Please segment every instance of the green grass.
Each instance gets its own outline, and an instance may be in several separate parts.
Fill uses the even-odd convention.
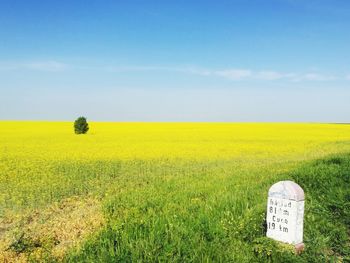
[[[239,169],[241,180],[237,182],[237,177],[229,175],[235,171],[233,166],[209,164],[181,171],[176,175],[176,166],[163,167],[163,176],[155,175],[156,170],[150,172],[155,176],[149,187],[143,187],[134,192],[133,189],[110,198],[105,202],[104,209],[107,224],[101,231],[90,238],[81,249],[71,251],[66,262],[132,262],[136,261],[149,262],[315,262],[350,262],[350,243],[349,239],[350,223],[350,155],[338,155],[324,159],[305,163],[290,171],[268,176],[270,168],[261,166],[256,173],[244,174],[244,170]],[[265,215],[267,192],[270,185],[276,180],[292,179],[302,186],[306,193],[305,228],[304,233],[305,251],[300,255],[295,255],[292,247],[283,245],[265,238]],[[191,172],[192,176],[181,176],[184,171]],[[220,176],[216,176],[220,170]]]

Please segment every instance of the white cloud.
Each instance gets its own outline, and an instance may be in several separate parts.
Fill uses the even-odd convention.
[[[276,81],[281,80],[297,82],[304,81],[330,81],[340,79],[334,75],[322,74],[314,71],[302,73],[283,72],[272,70],[256,70],[235,68],[219,69],[200,68],[192,66],[175,67],[169,66],[122,66],[120,67],[105,67],[101,69],[112,72],[144,72],[151,71],[176,72],[204,76],[215,76],[225,78],[230,80],[239,81],[259,80],[264,81]],[[16,62],[0,62],[0,71],[19,70],[45,71],[50,72],[58,72],[63,71],[72,67],[64,63],[52,60],[47,61]],[[341,79],[345,79],[350,80],[350,74],[342,77]],[[83,67],[91,69],[94,67]]]
[[[350,74],[348,74],[348,76],[347,74],[345,78],[348,80],[350,80]]]
[[[312,72],[301,73],[287,72],[289,73],[270,70],[259,70],[255,71],[250,69],[223,69],[217,70],[201,68],[193,67],[177,67],[155,66],[132,66],[130,67],[110,67],[105,69],[114,72],[122,72],[129,71],[127,72],[148,71],[156,71],[179,72],[189,74],[205,76],[217,76],[231,80],[240,81],[254,80],[271,81],[283,80],[296,82],[303,81],[329,81],[339,79],[336,76]],[[350,79],[350,74],[345,78]]]
[[[286,74],[280,73],[282,72],[270,71],[258,71],[254,76],[254,78],[262,80],[276,80],[284,78],[288,78],[294,76],[294,74],[290,73]]]
[[[294,73],[284,73],[270,70],[252,71],[254,70],[244,69],[227,69],[229,70],[224,70],[214,71],[214,73],[213,74],[227,78],[233,80],[272,80],[287,79],[291,79],[295,77],[297,75]]]
[[[306,73],[308,74],[304,74],[302,77],[301,75],[302,79],[307,80],[326,80],[326,79],[323,75],[315,73]]]
[[[147,71],[161,71],[166,69],[166,67],[148,66],[122,66],[120,67],[108,67],[104,68],[108,71],[115,72],[133,72],[142,71],[140,72]]]
[[[311,81],[327,81],[334,80],[338,79],[336,77],[332,75],[328,75],[317,73],[304,73],[306,74],[301,74],[293,79],[295,81],[304,81],[302,80]]]
[[[233,80],[240,80],[249,78],[253,75],[251,70],[241,69],[228,69],[226,70],[214,71],[214,74],[220,76]]]
[[[206,76],[212,75],[214,73],[210,70],[206,69],[200,69],[191,67],[189,68],[185,68],[179,71],[187,72],[186,73],[199,75]]]
[[[239,70],[241,69],[234,70],[230,69],[228,70],[214,71],[215,75],[221,76],[233,80],[258,80],[269,81],[284,80],[297,82],[300,81],[330,81],[338,79],[336,76],[323,74],[319,73],[295,73],[291,72],[287,73],[270,70],[266,70],[256,71],[245,69],[247,70]],[[348,77],[350,78],[350,74]]]
[[[21,70],[26,69],[24,70],[44,71],[48,71],[53,72],[62,71],[68,68],[68,65],[60,62],[54,61],[35,61],[31,62],[0,62],[0,70]]]
[[[211,71],[207,69],[203,69],[192,67],[177,67],[157,66],[126,66],[122,67],[107,67],[106,69],[107,71],[116,72],[136,72],[157,71],[179,72],[191,74],[207,76],[212,74],[212,71]]]
[[[67,65],[56,61],[47,61],[43,62],[35,62],[22,64],[24,65],[22,66],[31,70],[48,71],[61,71],[66,69],[67,67]]]

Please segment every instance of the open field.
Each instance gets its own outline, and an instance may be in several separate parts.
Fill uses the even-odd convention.
[[[350,200],[349,186],[350,160],[350,125],[330,124],[252,124],[196,123],[90,123],[90,132],[86,135],[74,135],[71,122],[0,122],[0,261],[61,260],[76,262],[108,262],[114,259],[121,261],[203,261],[264,262],[275,257],[283,258],[284,262],[299,260],[303,262],[314,261],[350,260],[349,243],[349,222],[346,218]],[[282,179],[296,180],[306,191],[305,253],[297,258],[286,248],[280,248],[264,239],[264,221],[267,191],[271,184]],[[324,197],[328,197],[336,203],[327,206]],[[316,161],[335,155],[340,157]]]

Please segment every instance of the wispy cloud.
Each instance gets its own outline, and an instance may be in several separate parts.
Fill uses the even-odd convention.
[[[210,70],[197,68],[193,67],[177,67],[157,66],[124,66],[122,67],[106,67],[107,72],[108,71],[115,72],[136,72],[157,71],[178,72],[179,72],[191,74],[207,76],[207,75],[211,75],[212,73]]]
[[[336,80],[337,78],[337,77],[332,75],[328,75],[317,73],[305,73],[307,74],[302,74],[298,76],[296,76],[294,80],[297,81],[307,80],[308,81],[327,81]]]
[[[171,66],[121,66],[117,67],[113,66],[105,67],[87,66],[81,67],[68,65],[68,64],[52,60],[47,61],[15,62],[0,62],[0,71],[17,70],[45,71],[48,72],[58,72],[73,68],[81,70],[101,70],[118,73],[127,72],[176,72],[180,73],[204,76],[219,77],[234,81],[252,81],[256,80],[265,81],[275,81],[282,80],[294,82],[307,81],[331,81],[340,79],[341,80],[350,80],[350,74],[343,76],[321,73],[316,70],[312,70],[309,72],[298,73],[294,72],[284,72],[272,70],[255,70],[243,68],[210,69],[191,66],[181,66],[177,67]]]
[[[206,75],[213,75],[223,77],[232,80],[240,81],[243,80],[256,80],[269,81],[284,80],[296,82],[303,81],[330,81],[340,79],[344,79],[344,77],[338,77],[334,75],[319,73],[310,72],[304,73],[287,72],[282,72],[270,70],[260,70],[256,71],[248,69],[226,69],[224,70],[211,70],[213,71],[208,70],[209,74]],[[350,80],[350,74],[345,78]]]
[[[30,62],[0,62],[0,70],[4,71],[13,70],[24,70],[42,71],[55,72],[62,71],[68,68],[67,64],[55,61],[34,61]]]
[[[253,74],[251,70],[241,69],[226,69],[228,70],[224,70],[214,71],[211,73],[214,75],[220,76],[233,80],[239,80],[246,79],[252,77]]]
[[[255,73],[255,79],[264,80],[272,80],[287,79],[291,79],[295,78],[296,74],[294,73],[283,73],[275,71],[270,71],[262,70],[264,71],[259,71]]]
[[[305,81],[330,81],[338,79],[350,79],[350,75],[345,77],[339,77],[332,75],[313,72],[300,73],[290,72],[283,72],[271,70],[256,70],[237,68],[230,68],[217,70],[193,67],[174,67],[152,66],[134,66],[130,67],[110,67],[106,69],[113,72],[122,72],[145,71],[156,71],[179,72],[187,74],[199,75],[204,76],[209,76],[220,77],[235,81],[259,80],[264,81],[270,81],[285,80],[294,82]]]
[[[61,71],[67,69],[68,66],[66,64],[55,61],[46,61],[44,62],[36,62],[25,64],[24,63],[24,67],[25,67],[32,70],[49,71]]]

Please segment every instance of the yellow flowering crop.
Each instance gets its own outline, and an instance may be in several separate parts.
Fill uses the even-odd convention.
[[[90,132],[86,135],[74,135],[72,123],[64,122],[0,122],[0,153],[3,158],[19,158],[24,162],[32,160],[124,160],[142,159],[147,160],[164,158],[169,159],[205,159],[262,158],[307,159],[311,156],[320,156],[334,152],[346,150],[347,146],[339,144],[350,139],[350,125],[326,124],[298,124],[220,123],[90,123]]]
[[[101,203],[116,204],[123,202],[124,211],[119,211],[118,217],[127,218],[139,209],[138,205],[149,198],[160,201],[170,219],[175,217],[174,210],[184,209],[183,213],[187,215],[191,209],[215,213],[220,199],[231,203],[230,218],[221,218],[223,229],[229,231],[232,224],[238,229],[237,222],[246,223],[244,218],[240,218],[240,211],[250,210],[247,191],[256,193],[251,200],[255,205],[264,206],[264,190],[279,173],[287,170],[300,161],[316,159],[335,153],[350,152],[350,125],[330,124],[250,123],[115,123],[89,122],[90,129],[87,135],[74,135],[73,122],[22,122],[2,121],[0,125],[0,229],[6,229],[0,240],[0,262],[2,254],[5,259],[17,254],[8,255],[8,247],[18,228],[33,234],[44,232],[48,229],[56,229],[47,240],[62,244],[73,244],[87,232],[96,231],[90,226],[83,227],[79,222],[85,215],[91,215],[90,222],[97,222],[96,227],[104,222],[102,213],[98,212]],[[79,227],[77,237],[71,234],[58,232]],[[23,218],[33,221],[33,225],[23,229]],[[60,255],[64,255],[65,248],[51,248]],[[79,207],[83,207],[85,211],[79,212]],[[205,200],[210,197],[212,204]],[[178,200],[179,206],[173,200]]]

